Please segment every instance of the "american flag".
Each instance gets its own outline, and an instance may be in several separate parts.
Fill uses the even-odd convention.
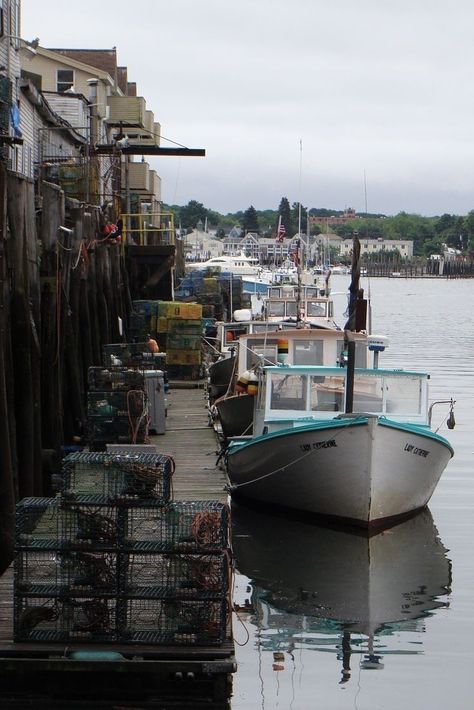
[[[282,242],[286,233],[286,229],[283,223],[282,222],[282,218],[280,214],[278,225],[276,239],[278,242]]]

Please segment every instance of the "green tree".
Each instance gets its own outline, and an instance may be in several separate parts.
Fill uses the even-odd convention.
[[[291,213],[292,223],[295,228],[295,232],[298,232],[299,222],[299,202],[294,202],[291,209]],[[301,209],[301,233],[306,234],[307,232],[307,225],[308,213],[307,209],[302,204]]]
[[[282,197],[278,210],[277,222],[275,226],[275,231],[277,231],[279,218],[281,215],[281,220],[282,224],[285,228],[286,233],[286,237],[292,237],[296,231],[292,222],[292,218],[290,206],[288,199],[286,197]]]
[[[464,219],[464,226],[465,234],[467,238],[467,247],[470,252],[474,251],[474,210],[469,212],[467,216]]]
[[[260,230],[259,222],[257,212],[252,205],[244,212],[240,223],[241,223],[244,235],[249,232],[253,232],[259,234]]]
[[[195,229],[200,220],[204,225],[208,212],[208,211],[203,204],[192,199],[188,204],[180,209],[180,214],[181,226],[184,228],[188,228]]]

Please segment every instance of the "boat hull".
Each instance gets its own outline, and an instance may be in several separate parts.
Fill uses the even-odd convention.
[[[227,453],[227,470],[234,494],[263,503],[327,517],[344,519],[365,527],[383,526],[424,507],[432,496],[440,477],[453,453],[449,443],[441,437],[419,427],[398,424],[386,419],[362,416],[347,419],[333,420],[329,423],[289,428],[244,442],[231,443]]]
[[[235,357],[226,357],[216,361],[209,368],[209,385],[208,389],[210,402],[212,403],[215,399],[224,395],[228,390],[235,370],[236,362]]]
[[[234,437],[251,435],[253,430],[254,396],[246,394],[240,395],[233,395],[229,397],[223,398],[215,402],[215,406],[224,436],[227,439]]]

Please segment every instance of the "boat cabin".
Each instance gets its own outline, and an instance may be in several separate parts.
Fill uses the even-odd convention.
[[[263,365],[275,365],[279,363],[288,365],[311,366],[338,366],[344,362],[345,356],[344,331],[329,329],[295,328],[293,323],[291,328],[272,330],[266,325],[265,326],[261,331],[242,333],[239,338],[239,347],[237,373],[241,373],[252,368],[259,363]],[[367,367],[368,354],[367,349],[367,336],[363,333],[354,333],[356,367],[363,368]]]
[[[262,334],[270,332],[275,333],[285,330],[294,329],[294,323],[283,323],[275,322],[269,323],[265,321],[252,321],[217,322],[217,348],[224,354],[228,354],[231,349],[235,351],[238,346],[240,337],[249,334]]]
[[[255,400],[254,425],[254,436],[286,428],[297,427],[323,420],[330,420],[345,413],[347,377],[349,371],[344,367],[268,366],[259,371],[258,391]],[[376,369],[356,368],[354,374],[353,407],[354,417],[357,413],[388,417],[393,421],[429,426],[428,407],[428,374],[422,373]]]
[[[299,318],[313,324],[319,324],[325,327],[335,327],[333,320],[334,316],[333,302],[327,294],[325,289],[321,289],[317,286],[303,286],[299,288],[295,286],[272,286],[268,288],[267,296],[264,300],[264,316],[268,321],[282,320],[291,320],[295,321]]]
[[[267,295],[269,299],[280,298],[295,299],[296,301],[299,289],[301,293],[301,298],[308,298],[321,296],[326,297],[326,290],[315,285],[311,286],[301,286],[300,290],[296,284],[291,285],[269,286],[268,288]]]

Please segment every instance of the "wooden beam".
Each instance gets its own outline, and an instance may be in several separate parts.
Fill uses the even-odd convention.
[[[119,150],[114,144],[98,144],[92,152],[98,155],[117,153],[121,153],[125,155],[147,155],[170,156],[178,156],[201,157],[205,157],[205,149],[173,148],[164,148],[156,146],[144,144],[140,145],[131,145],[124,147]]]

